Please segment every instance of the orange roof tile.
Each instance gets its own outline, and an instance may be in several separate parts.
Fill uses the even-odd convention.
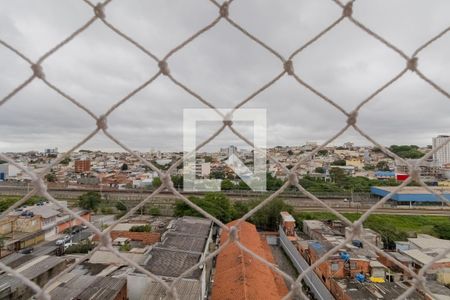
[[[216,266],[216,270],[212,292],[212,300],[247,300],[260,299],[271,300],[280,299],[287,294],[288,290],[281,276],[259,261],[239,248],[236,244],[230,244],[218,256]],[[255,226],[247,221],[239,225],[238,232],[242,244],[256,254],[273,263],[274,261],[270,248],[258,233]],[[221,243],[224,243],[228,237],[228,233],[224,232],[221,237]],[[229,227],[236,223],[236,220],[226,225]]]

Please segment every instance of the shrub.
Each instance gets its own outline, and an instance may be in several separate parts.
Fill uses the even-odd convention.
[[[152,230],[151,226],[147,224],[148,225],[142,225],[132,226],[129,231],[132,232],[151,232]]]
[[[87,253],[94,248],[94,246],[91,241],[88,240],[88,241],[70,246],[65,251],[66,254],[79,253]]]

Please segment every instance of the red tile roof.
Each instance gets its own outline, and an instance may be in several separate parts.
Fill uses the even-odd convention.
[[[247,300],[260,299],[271,300],[280,299],[287,294],[288,290],[282,277],[265,265],[239,248],[236,244],[229,245],[218,255],[212,293],[212,300]],[[238,234],[243,245],[269,262],[274,263],[274,259],[270,249],[266,242],[259,234],[253,224],[245,222],[238,227]],[[221,237],[221,243],[224,243],[228,237],[228,233],[224,232]],[[236,220],[226,225],[229,227],[236,223]]]

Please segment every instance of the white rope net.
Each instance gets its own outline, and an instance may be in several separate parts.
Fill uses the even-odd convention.
[[[282,276],[290,285],[290,291],[283,299],[289,299],[295,296],[308,300],[301,287],[301,282],[309,272],[324,262],[361,232],[363,223],[370,215],[404,187],[414,181],[441,200],[443,205],[448,205],[448,201],[440,194],[431,189],[421,180],[418,166],[447,144],[450,140],[429,152],[414,165],[393,153],[375,140],[358,126],[358,113],[360,109],[408,72],[414,73],[440,93],[450,100],[450,93],[427,77],[418,67],[418,54],[450,31],[448,27],[419,47],[410,56],[367,27],[353,15],[354,0],[344,4],[337,0],[332,0],[342,12],[341,16],[296,50],[288,58],[282,55],[273,48],[238,24],[228,12],[233,0],[219,3],[215,0],[208,1],[217,8],[217,17],[202,28],[180,43],[161,58],[109,22],[107,16],[107,8],[112,0],[107,0],[96,5],[87,0],[83,0],[92,10],[92,17],[84,24],[57,45],[50,49],[35,62],[28,58],[6,41],[0,39],[0,44],[16,54],[30,65],[32,73],[26,80],[1,99],[0,106],[13,99],[15,95],[35,80],[40,80],[63,97],[96,120],[96,128],[88,135],[68,151],[61,155],[39,173],[33,172],[17,163],[2,152],[0,158],[19,168],[33,179],[34,188],[21,199],[2,213],[0,218],[6,217],[8,213],[25,203],[32,195],[41,195],[86,225],[101,238],[99,245],[91,252],[62,272],[60,276],[69,272],[84,261],[88,260],[100,247],[105,247],[133,267],[161,284],[167,291],[167,299],[180,299],[175,286],[180,279],[218,254],[232,242],[240,248]],[[269,155],[269,159],[282,167],[288,178],[284,185],[243,216],[233,227],[229,228],[219,220],[196,205],[175,189],[170,176],[171,172],[181,164],[186,157],[180,159],[165,171],[158,169],[154,164],[138,155],[108,131],[107,119],[110,114],[159,77],[166,76],[176,85],[205,105],[217,111],[215,106],[176,78],[176,74],[172,74],[169,67],[171,56],[180,51],[198,37],[216,26],[220,22],[227,23],[280,60],[280,73],[237,104],[234,109],[238,109],[253,99],[284,76],[290,76],[298,83],[338,110],[347,117],[347,121],[338,132],[312,151],[309,155],[300,159],[296,165],[289,170],[283,166],[273,157]],[[159,174],[163,184],[140,203],[107,228],[101,231],[91,223],[83,219],[68,208],[61,205],[48,192],[43,178],[51,169],[92,138],[101,130],[109,139],[150,168]],[[173,282],[169,284],[120,253],[112,244],[110,233],[117,224],[131,216],[165,189],[229,233],[229,239],[217,249],[186,271]],[[77,100],[46,79],[44,64],[47,59],[90,27],[94,22],[100,22],[159,64],[159,71],[150,75],[149,79],[120,99],[103,114],[98,116]],[[351,228],[351,235],[329,251],[297,277],[293,278],[268,261],[249,250],[239,241],[236,232],[238,226],[262,207],[285,191],[289,186],[293,186],[336,216]],[[301,186],[295,171],[304,163],[312,159],[315,154],[344,133],[351,127],[390,157],[402,162],[408,166],[410,177],[370,208],[356,221],[351,221]],[[399,55],[405,62],[404,68],[365,98],[351,111],[347,111],[330,98],[303,80],[294,70],[293,60],[307,48],[330,32],[344,20],[346,20]],[[426,284],[425,273],[434,263],[450,253],[450,249],[442,252],[425,265],[416,273],[410,270],[397,260],[366,240],[366,245],[411,275],[410,287],[397,299],[405,299],[416,290],[431,294]],[[50,299],[47,289],[56,281],[56,277],[51,280],[42,288],[5,264],[0,263],[0,269],[20,279],[35,292],[38,299]],[[219,135],[227,127],[238,137],[250,146],[254,145],[235,129],[230,115],[223,116],[223,125],[211,136],[195,148],[198,150]]]

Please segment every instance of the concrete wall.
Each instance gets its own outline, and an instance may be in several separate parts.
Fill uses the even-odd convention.
[[[9,218],[4,218],[6,219],[0,220],[0,235],[4,235],[12,232],[13,224],[13,219]]]
[[[41,229],[41,217],[39,216],[35,216],[33,217],[18,217],[15,221],[14,227],[14,231],[32,233],[32,232],[36,232]]]
[[[57,233],[62,233],[64,230],[77,225],[81,225],[83,223],[78,219],[72,218],[74,219],[70,219],[63,223],[61,223],[57,225]],[[91,213],[89,212],[86,213],[80,216],[83,219],[87,221],[91,221]]]

